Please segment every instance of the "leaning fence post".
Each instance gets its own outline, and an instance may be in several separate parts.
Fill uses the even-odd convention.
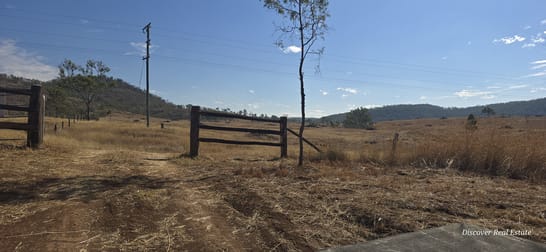
[[[191,118],[190,139],[190,157],[196,157],[198,156],[199,144],[199,136],[200,114],[200,107],[198,106],[192,106],[191,109]]]
[[[281,154],[281,158],[286,158],[287,156],[287,118],[288,117],[284,116],[280,118],[280,134]]]
[[[31,88],[31,94],[29,102],[28,123],[30,125],[31,129],[27,131],[27,146],[34,148],[38,148],[43,142],[43,117],[45,104],[43,98],[42,85],[33,85]]]

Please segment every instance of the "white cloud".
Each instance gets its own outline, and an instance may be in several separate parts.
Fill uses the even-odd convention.
[[[499,89],[502,87],[498,86],[488,86],[485,88],[490,89]]]
[[[539,88],[535,88],[531,89],[531,91],[529,92],[534,93],[546,91],[546,87],[537,87]]]
[[[255,103],[250,103],[246,105],[248,106],[246,107],[248,107],[252,109],[259,109],[260,107],[260,105]]]
[[[468,46],[472,45],[472,41],[468,41],[467,44]]]
[[[447,60],[449,58],[446,56],[441,57],[442,60]]]
[[[527,43],[523,45],[522,44],[522,48],[531,48],[536,46],[536,44],[534,43]]]
[[[361,106],[367,109],[378,108],[376,107],[381,107],[381,105],[373,104],[369,104],[367,105]]]
[[[521,42],[525,40],[527,38],[517,35],[515,35],[511,37],[505,37],[500,39],[496,39],[492,41],[495,43],[501,42],[507,45],[517,42]]]
[[[542,26],[543,25],[546,25],[546,19],[545,19],[541,21]]]
[[[537,61],[531,62],[531,64],[546,64],[546,60],[539,60]]]
[[[481,96],[482,97],[488,96],[492,94],[493,93],[489,91],[485,91],[471,90],[463,89],[463,90],[456,92],[453,94],[461,98],[465,98]]]
[[[0,43],[0,65],[0,72],[26,78],[44,81],[50,80],[56,78],[58,71],[55,66],[48,65],[42,62],[44,58],[42,57],[28,52],[24,49],[17,46],[15,40],[2,40]]]
[[[420,96],[420,98],[418,99],[422,100],[426,100],[427,98],[427,96]]]
[[[527,30],[533,28],[529,25],[526,26],[522,29]]]
[[[154,94],[158,96],[162,93],[161,92],[157,90],[150,89],[150,93]]]
[[[146,43],[144,42],[130,42],[130,45],[137,51],[133,51],[125,53],[125,55],[136,55],[145,56],[146,54]],[[150,54],[151,54],[160,46],[151,44],[150,47]]]
[[[508,90],[519,89],[524,88],[529,86],[524,84],[523,84],[521,85],[514,85],[510,86],[507,88]]]
[[[356,89],[352,88],[346,88],[338,87],[337,90],[340,91],[352,94],[356,94],[359,92]]]
[[[497,97],[494,95],[485,95],[480,97],[482,99],[493,99]]]
[[[255,94],[255,91],[253,90],[248,90],[249,93],[254,94]]]
[[[546,67],[546,64],[540,64],[536,65],[530,68],[534,70]]]
[[[546,40],[543,38],[539,36],[538,36],[532,39],[533,44],[534,43],[544,43]]]
[[[301,48],[294,45],[291,45],[286,48],[282,49],[283,53],[287,54],[292,53],[299,53],[301,52]]]
[[[322,95],[324,96],[328,95],[328,92],[323,90],[319,90]]]
[[[536,73],[524,76],[525,77],[538,77],[546,75],[546,72],[539,72],[537,73]]]

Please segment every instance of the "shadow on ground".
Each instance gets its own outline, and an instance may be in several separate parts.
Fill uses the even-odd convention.
[[[139,175],[137,176],[124,176],[126,177],[114,176],[107,177],[99,176],[91,176],[60,178],[48,178],[36,181],[31,181],[23,183],[17,182],[5,182],[0,185],[0,204],[6,204],[23,203],[33,201],[62,200],[80,200],[85,202],[96,199],[97,195],[103,192],[131,187],[136,190],[141,189],[159,189],[164,188],[169,184],[180,182],[179,180],[169,180]]]

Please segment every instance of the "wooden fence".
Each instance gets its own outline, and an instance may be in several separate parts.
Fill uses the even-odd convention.
[[[245,145],[256,145],[280,147],[280,154],[281,158],[287,157],[287,117],[282,117],[278,120],[252,117],[241,115],[209,111],[201,111],[199,106],[191,106],[191,113],[190,144],[190,157],[194,157],[198,156],[199,148],[199,142]],[[242,141],[218,139],[214,138],[199,138],[199,129],[239,132],[243,132],[261,134],[266,134],[277,135],[281,138],[279,142]],[[252,129],[248,128],[243,128],[227,127],[207,125],[200,122],[201,116],[231,118],[256,121],[264,122],[277,123],[280,125],[279,130]]]
[[[29,103],[28,107],[4,104],[0,104],[0,110],[25,111],[28,115],[28,123],[0,122],[0,129],[22,130],[27,131],[27,146],[34,148],[40,147],[43,142],[44,125],[45,98],[43,95],[43,90],[41,85],[34,85],[29,89],[24,89],[0,87],[0,93],[4,93],[29,96]]]

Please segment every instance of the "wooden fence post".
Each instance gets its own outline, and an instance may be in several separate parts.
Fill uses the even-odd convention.
[[[287,156],[287,117],[284,116],[280,118],[280,135],[281,153],[281,158],[286,158]]]
[[[192,106],[191,109],[191,118],[190,139],[190,157],[196,157],[198,156],[199,146],[199,136],[200,114],[200,107],[198,106]]]
[[[27,132],[27,146],[34,148],[40,147],[43,142],[43,117],[45,104],[44,103],[42,85],[33,85],[31,88],[31,94],[29,102],[28,123],[32,128]]]

